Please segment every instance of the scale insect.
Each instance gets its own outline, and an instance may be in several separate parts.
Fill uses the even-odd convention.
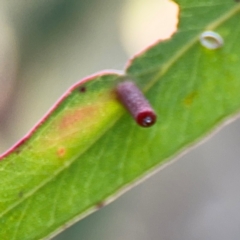
[[[151,106],[150,105],[148,101],[136,85],[131,81],[125,81],[120,83],[119,83],[116,90],[117,92],[118,97],[121,102],[127,109],[133,117],[137,123],[139,125],[143,127],[149,127],[153,125],[156,121],[157,117],[155,112]]]

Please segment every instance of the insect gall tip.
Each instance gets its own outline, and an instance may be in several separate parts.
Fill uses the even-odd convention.
[[[150,127],[155,124],[157,118],[155,113],[152,111],[143,111],[137,115],[136,120],[139,125],[143,127]]]

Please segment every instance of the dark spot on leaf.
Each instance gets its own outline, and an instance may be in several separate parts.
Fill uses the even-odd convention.
[[[21,198],[22,198],[24,194],[23,190],[22,192],[21,190],[18,195],[20,199]]]
[[[14,151],[16,154],[20,154],[22,151],[23,147],[24,146],[21,145],[17,146],[14,150]],[[31,145],[27,145],[23,148],[26,149],[31,150],[32,146]],[[26,141],[22,143],[23,145]]]
[[[15,151],[16,154],[19,154],[21,152],[20,148],[16,148]]]
[[[100,209],[105,206],[105,202],[102,201],[96,204],[97,209]]]
[[[87,87],[83,86],[81,87],[80,87],[79,91],[83,93],[86,92],[86,88]]]
[[[184,100],[184,105],[188,107],[191,106],[192,103],[194,99],[197,95],[197,92],[195,91],[193,92],[188,95],[187,96]]]

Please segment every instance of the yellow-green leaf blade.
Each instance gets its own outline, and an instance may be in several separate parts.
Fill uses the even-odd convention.
[[[13,160],[6,159],[2,161],[2,179],[7,179],[0,194],[2,200],[1,231],[1,239],[39,239],[81,216],[87,212],[98,208],[115,195],[152,170],[166,162],[170,158],[209,132],[225,119],[239,111],[240,105],[239,93],[240,89],[240,79],[239,60],[240,52],[238,41],[240,30],[238,24],[240,17],[240,5],[235,2],[217,1],[198,1],[198,6],[193,6],[193,1],[178,1],[182,11],[180,21],[180,30],[171,40],[158,44],[137,57],[130,64],[127,71],[144,90],[147,96],[159,115],[157,124],[153,127],[148,129],[141,129],[122,108],[116,99],[113,92],[119,77],[115,75],[110,77],[109,84],[105,85],[105,76],[98,80],[103,86],[103,95],[108,97],[106,103],[97,92],[100,87],[93,81],[94,89],[85,93],[87,100],[83,103],[94,107],[98,102],[99,97],[104,104],[98,109],[105,109],[103,115],[101,110],[94,117],[101,115],[101,121],[92,127],[90,119],[86,118],[84,124],[88,131],[81,142],[82,129],[76,132],[82,126],[70,117],[69,124],[72,134],[79,136],[65,140],[69,131],[61,137],[61,132],[55,131],[67,111],[60,108],[56,109],[61,116],[55,124],[49,120],[50,125],[45,124],[50,137],[46,139],[36,139],[38,149],[45,154],[44,147],[51,145],[47,140],[52,139],[58,143],[50,153],[46,151],[47,156],[51,154],[69,156],[59,146],[66,143],[73,152],[72,159],[66,158],[66,162],[61,165],[56,158],[52,158],[54,163],[49,165],[47,161],[42,161],[43,165],[36,167],[36,162],[25,162],[20,156],[24,153],[23,149],[15,156],[6,156]],[[214,30],[221,34],[225,42],[223,48],[212,51],[204,48],[198,41],[199,34],[206,29]],[[23,168],[21,175],[26,174],[25,180],[18,179],[16,173]],[[28,191],[20,193],[20,182]],[[28,173],[34,167],[39,176]],[[10,165],[10,161],[14,161],[20,166]],[[27,149],[28,141],[22,147]],[[30,141],[36,141],[33,135]],[[67,114],[68,118],[71,114],[71,110]],[[40,127],[37,134],[41,133]],[[86,106],[81,105],[81,109]]]

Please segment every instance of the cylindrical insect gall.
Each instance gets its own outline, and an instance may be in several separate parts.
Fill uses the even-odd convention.
[[[138,124],[143,127],[149,127],[153,125],[156,121],[156,114],[152,107],[150,105],[148,101],[139,89],[133,82],[129,81],[126,81],[119,84],[118,83],[117,89],[117,93],[120,100],[130,113]]]

